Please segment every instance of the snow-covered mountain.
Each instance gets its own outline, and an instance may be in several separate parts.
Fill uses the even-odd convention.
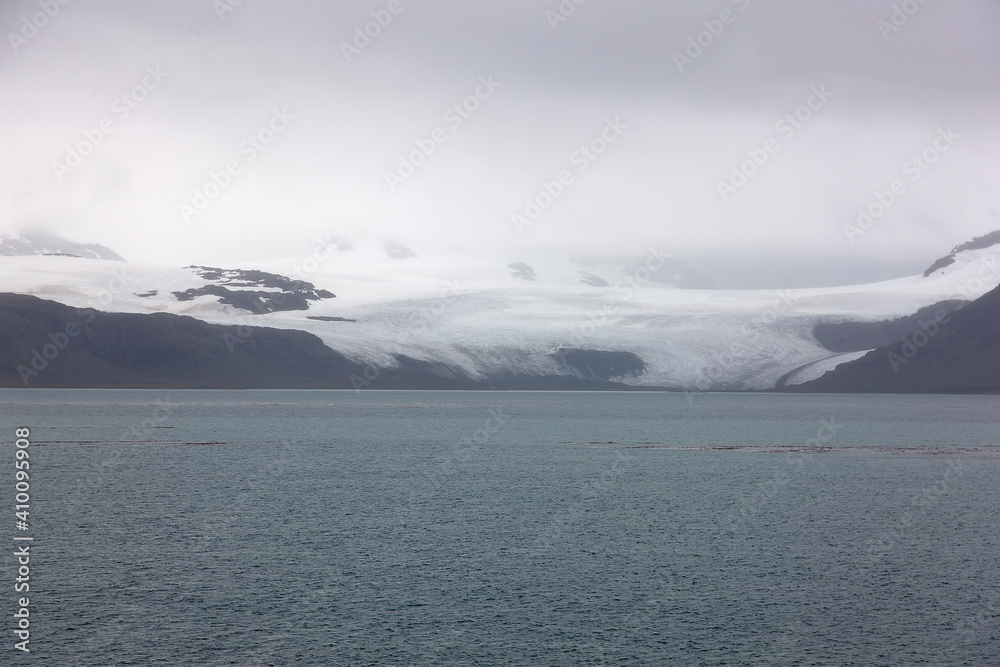
[[[975,238],[970,241],[956,246],[948,255],[941,258],[936,261],[925,271],[924,276],[926,277],[954,263],[957,255],[969,251],[985,249],[1000,245],[1000,230],[996,230],[987,234]]]
[[[566,376],[591,380],[608,380],[635,387],[665,387],[694,390],[727,389],[763,389],[811,380],[840,363],[861,357],[866,350],[831,352],[814,335],[818,324],[875,323],[905,317],[938,303],[974,300],[1000,283],[1000,245],[957,250],[951,263],[926,275],[848,287],[773,291],[750,290],[679,289],[686,267],[659,247],[625,258],[562,258],[538,251],[494,263],[475,256],[413,249],[375,239],[330,239],[318,241],[314,252],[303,257],[251,267],[172,267],[126,262],[97,262],[73,257],[45,255],[0,257],[0,291],[35,296],[75,307],[125,313],[170,313],[187,315],[249,335],[254,327],[303,330],[316,335],[330,348],[366,368],[366,383],[377,387],[377,377],[386,370],[415,366],[484,382],[499,378]]]
[[[0,234],[0,256],[19,256],[56,255],[105,260],[124,261],[121,257],[108,248],[98,244],[83,244],[75,243],[41,231],[32,232]]]

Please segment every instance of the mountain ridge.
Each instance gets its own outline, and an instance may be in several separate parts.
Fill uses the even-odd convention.
[[[1000,285],[983,296],[960,309],[950,313],[942,307],[918,322],[914,329],[894,343],[877,348],[859,359],[842,364],[820,377],[790,389],[803,392],[926,393],[1000,393]]]
[[[0,235],[0,256],[60,255],[88,259],[94,259],[112,261],[126,261],[111,249],[99,244],[83,244],[72,242],[52,234],[40,231],[26,232]]]
[[[358,386],[381,388],[473,388],[554,387],[714,391],[766,390],[808,381],[893,339],[942,303],[952,310],[983,295],[1000,280],[1000,246],[962,247],[949,265],[930,275],[846,287],[785,290],[678,289],[661,281],[670,281],[670,255],[655,247],[625,275],[610,274],[618,260],[599,268],[599,259],[586,266],[602,273],[581,273],[581,265],[490,264],[473,258],[420,254],[400,260],[386,256],[380,245],[368,248],[361,242],[361,256],[342,249],[327,262],[271,263],[252,269],[194,266],[179,268],[123,262],[101,262],[61,256],[0,257],[0,282],[6,292],[34,296],[72,308],[97,310],[116,320],[118,315],[156,316],[151,323],[177,322],[161,315],[185,316],[226,331],[237,352],[244,348],[239,333],[265,329],[308,334],[362,372]],[[249,369],[220,366],[216,375],[223,382],[246,383]],[[192,341],[190,348],[216,355],[218,342]],[[260,367],[287,379],[290,375],[259,359]],[[11,363],[10,352],[0,351],[0,362]],[[266,376],[257,373],[252,381],[267,384]],[[306,384],[317,380],[308,374],[299,379]]]
[[[928,277],[937,271],[951,265],[956,261],[955,256],[965,251],[985,249],[1000,244],[1000,230],[995,230],[964,243],[955,246],[949,254],[937,260],[924,272],[923,276]]]

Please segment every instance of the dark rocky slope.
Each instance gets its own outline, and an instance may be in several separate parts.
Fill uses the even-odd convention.
[[[960,310],[937,318],[932,316],[919,320],[911,331],[892,344],[874,350],[858,360],[843,364],[813,381],[786,390],[794,391],[833,392],[951,393],[1000,393],[1000,286]]]
[[[861,351],[891,345],[905,336],[919,329],[919,322],[940,317],[941,310],[947,315],[960,309],[970,302],[956,299],[945,301],[920,309],[915,314],[890,320],[873,322],[845,321],[821,322],[814,327],[813,334],[817,341],[825,348],[831,351],[840,353]]]
[[[525,376],[505,375],[475,380],[444,364],[422,361],[398,355],[396,368],[363,367],[326,346],[318,336],[298,330],[214,325],[193,318],[164,313],[150,314],[107,313],[77,309],[31,296],[0,293],[0,387],[108,388],[112,387],[410,389],[629,389],[615,380],[642,373],[643,363],[634,355],[572,349],[560,358],[566,366],[566,376]]]
[[[335,298],[334,294],[326,290],[316,288],[312,283],[258,270],[225,269],[201,266],[190,266],[185,268],[195,271],[201,278],[217,283],[172,293],[178,301],[189,301],[201,296],[210,295],[219,297],[219,302],[257,314],[293,310],[308,310],[310,301]],[[276,288],[278,292],[249,289],[248,288]]]
[[[0,294],[0,386],[17,387],[350,387],[349,376],[360,368],[323,344],[319,338],[306,332],[273,329],[212,325],[193,318],[169,314],[125,314],[80,310],[31,296]]]

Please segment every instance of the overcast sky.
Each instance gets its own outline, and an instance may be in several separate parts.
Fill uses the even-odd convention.
[[[725,286],[787,286],[859,282],[917,272],[955,244],[1000,227],[1000,3],[994,0],[886,1],[719,0],[702,2],[571,0],[352,0],[32,1],[1,1],[0,88],[0,232],[37,225],[76,241],[103,243],[131,260],[173,263],[247,264],[264,259],[309,254],[319,234],[392,238],[419,251],[444,246],[510,258],[531,247],[571,254],[644,252],[650,244],[662,244]],[[859,206],[881,214],[858,226]]]

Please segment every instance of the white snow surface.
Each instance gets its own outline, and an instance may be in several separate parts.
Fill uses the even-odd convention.
[[[699,389],[769,389],[787,375],[790,382],[803,382],[863,353],[836,355],[821,347],[811,334],[818,321],[877,321],[909,315],[926,306],[948,299],[974,300],[1000,283],[1000,247],[960,253],[953,264],[928,277],[917,276],[870,284],[820,289],[772,290],[683,290],[650,280],[641,263],[628,274],[615,273],[615,262],[581,261],[544,256],[510,258],[535,269],[535,282],[515,277],[509,266],[460,255],[429,255],[393,260],[376,248],[362,245],[349,251],[319,250],[311,257],[224,268],[259,269],[310,282],[338,296],[311,304],[309,310],[257,315],[218,303],[217,297],[206,296],[181,303],[170,293],[210,284],[191,269],[54,256],[0,257],[0,292],[27,294],[77,307],[128,313],[168,312],[226,325],[306,330],[351,359],[378,367],[398,366],[394,354],[445,363],[476,378],[502,371],[536,375],[560,372],[553,354],[563,347],[633,352],[648,366],[643,375],[620,379],[630,385]],[[592,287],[579,282],[583,271],[607,280],[608,287]],[[348,318],[356,322],[312,320],[316,316]],[[653,249],[645,259],[654,267],[658,253]]]

